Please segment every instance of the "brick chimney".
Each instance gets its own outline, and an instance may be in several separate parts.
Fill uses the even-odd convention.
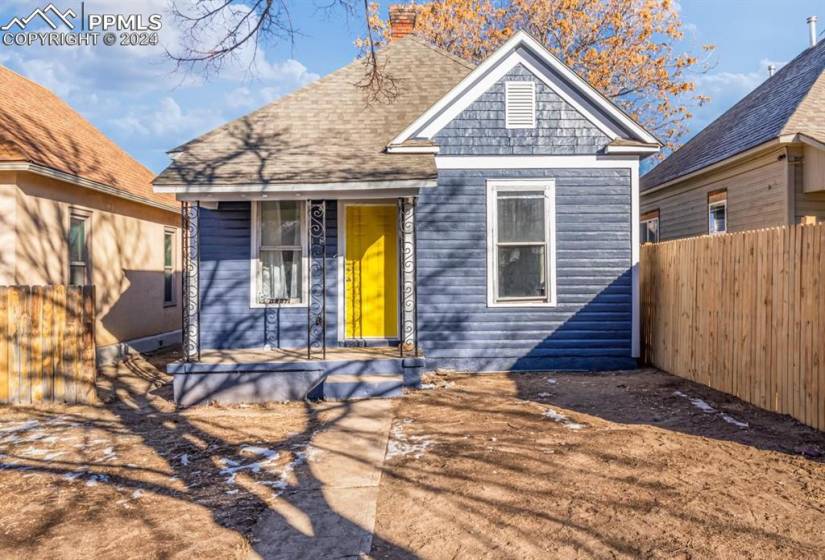
[[[416,7],[413,3],[406,5],[390,5],[389,10],[390,35],[391,40],[397,40],[413,32],[416,18]]]

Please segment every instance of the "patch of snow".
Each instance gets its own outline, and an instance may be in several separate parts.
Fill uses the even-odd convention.
[[[551,396],[551,393],[545,392],[541,392],[536,395],[540,398],[546,398]]]
[[[412,423],[412,419],[405,419],[400,422],[395,424],[392,428],[386,454],[386,458],[411,455],[417,459],[421,457],[432,446],[434,442],[425,436],[413,435],[406,434],[404,428]]]
[[[233,495],[238,494],[239,490],[237,489],[233,489],[235,490],[229,490],[224,493],[228,495]]]
[[[739,420],[725,413],[722,413],[721,416],[723,420],[738,427],[743,428],[748,428],[749,424],[745,422]]]
[[[139,499],[143,494],[142,490],[138,489],[137,489],[132,492],[131,497],[133,499]]]
[[[248,470],[254,473],[260,472],[263,467],[279,458],[279,452],[270,449],[251,446],[245,446],[240,449],[240,453],[262,458],[260,460],[249,463],[243,464],[233,460],[222,458],[221,461],[225,466],[219,472],[223,475],[227,476],[226,481],[227,484],[234,484],[238,472]]]
[[[435,384],[431,383],[423,383],[419,385],[419,389],[424,390],[431,390],[436,388]]]
[[[557,384],[557,379],[552,378],[548,378],[547,381],[550,384]]]
[[[692,397],[680,391],[676,390],[672,395],[682,398],[688,399],[694,407],[707,414],[717,414],[726,422],[741,428],[747,428],[750,426],[745,422],[741,421],[725,413],[719,411],[702,399]]]
[[[180,461],[181,465],[186,466],[188,466],[189,462],[188,454],[185,453],[180,456]]]
[[[99,481],[100,482],[105,482],[109,480],[108,475],[98,474],[93,474],[86,480],[86,486],[92,487],[97,485]]]
[[[572,421],[565,415],[551,408],[545,409],[544,416],[549,418],[555,422],[562,424],[565,428],[573,430],[579,430],[585,428],[586,426],[582,424]]]
[[[36,427],[40,425],[40,422],[37,420],[29,420],[26,421],[15,423],[3,428],[0,428],[0,433],[15,433],[29,430]]]

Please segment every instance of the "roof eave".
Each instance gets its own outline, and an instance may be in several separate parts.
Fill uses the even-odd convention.
[[[179,205],[172,203],[167,204],[134,194],[125,190],[75,175],[67,173],[45,166],[27,161],[5,161],[0,163],[0,171],[29,172],[41,176],[61,181],[107,194],[138,203],[177,213],[179,209]]]
[[[641,193],[643,195],[653,193],[704,174],[739,162],[744,159],[751,157],[765,151],[779,146],[793,143],[797,143],[797,135],[783,135],[785,136],[775,138],[747,149],[714,163],[691,172],[669,179],[662,183],[650,188],[642,188]]]

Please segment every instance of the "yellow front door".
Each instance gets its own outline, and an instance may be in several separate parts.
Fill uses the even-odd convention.
[[[396,338],[398,334],[398,324],[397,211],[394,205],[348,205],[346,209],[345,302],[346,328],[346,338]]]

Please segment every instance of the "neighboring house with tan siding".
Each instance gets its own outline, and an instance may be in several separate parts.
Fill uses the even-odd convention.
[[[106,361],[119,357],[128,345],[142,351],[180,341],[180,207],[173,197],[152,192],[152,172],[137,162],[49,90],[0,66],[0,87],[4,93],[0,105],[0,247],[0,285],[92,284],[96,286],[97,327],[96,336],[99,360]]]
[[[673,239],[723,231],[737,231],[802,223],[816,223],[825,219],[825,43],[807,49],[662,162],[641,178],[641,204],[640,225],[642,242]]]

